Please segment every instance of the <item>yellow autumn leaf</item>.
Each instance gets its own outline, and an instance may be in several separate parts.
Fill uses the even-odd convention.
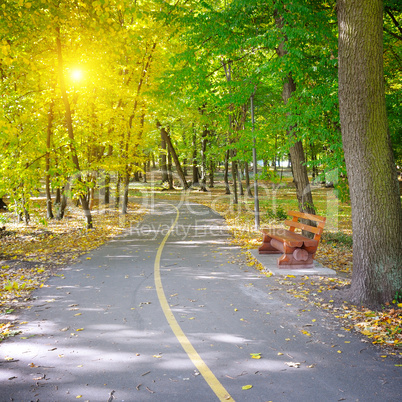
[[[78,331],[82,331],[85,329],[83,328],[79,328],[75,330],[78,332]]]
[[[248,390],[252,388],[254,386],[250,385],[244,385],[246,386],[242,386],[242,390]]]

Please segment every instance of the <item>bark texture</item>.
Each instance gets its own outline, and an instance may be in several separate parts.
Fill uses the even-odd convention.
[[[338,0],[339,47],[339,97],[342,137],[351,197],[353,233],[353,272],[351,289],[353,302],[371,305],[378,305],[392,300],[396,293],[402,289],[402,214],[397,177],[388,130],[385,102],[383,63],[383,2],[379,0],[368,0],[360,2],[349,0]]]

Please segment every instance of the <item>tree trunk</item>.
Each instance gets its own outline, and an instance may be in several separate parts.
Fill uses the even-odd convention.
[[[52,209],[52,204],[50,184],[50,152],[52,135],[53,121],[54,116],[53,112],[54,106],[54,100],[52,99],[49,106],[47,131],[46,145],[45,168],[46,173],[45,180],[46,203],[47,209],[47,219],[53,219],[54,217]]]
[[[230,189],[228,178],[229,164],[230,150],[227,150],[225,155],[224,174],[224,179],[225,187],[226,189],[225,194],[231,194]]]
[[[145,162],[143,164],[144,173],[143,176],[143,183],[147,183],[147,175],[148,165],[149,161]]]
[[[207,191],[206,184],[207,169],[206,164],[206,158],[207,138],[208,130],[205,129],[202,135],[201,152],[201,171],[200,190],[203,191]]]
[[[212,188],[214,187],[214,178],[215,164],[213,160],[211,158],[210,162],[209,177],[209,187]]]
[[[231,172],[233,184],[233,202],[234,204],[238,204],[237,184],[237,162],[234,160],[235,152],[234,150],[231,150],[231,155],[232,159],[231,166]]]
[[[188,189],[188,185],[178,157],[176,152],[174,148],[169,134],[164,127],[161,126],[160,123],[156,123],[159,129],[160,127],[161,135],[163,139],[167,145],[172,158],[173,158],[176,167],[177,173],[182,183],[183,189]]]
[[[0,210],[6,211],[8,210],[7,205],[3,200],[1,196],[0,199]]]
[[[166,143],[165,136],[164,138],[163,134],[161,130],[161,144],[160,163],[160,167],[162,175],[162,184],[168,181],[167,164],[167,160]]]
[[[127,214],[128,208],[128,199],[129,191],[130,173],[128,172],[126,172],[124,176],[124,187],[123,194],[122,207],[121,211],[122,215],[123,215]]]
[[[108,172],[105,174],[104,185],[104,203],[105,205],[109,205],[110,201],[110,175]]]
[[[64,79],[62,49],[60,37],[60,29],[58,28],[56,29],[57,33],[56,42],[57,47],[58,63],[59,83],[63,101],[65,108],[65,117],[69,140],[70,152],[72,161],[75,168],[77,172],[77,181],[81,183],[82,181],[78,157],[75,147],[75,141],[73,128],[72,121],[72,117],[71,110]],[[93,227],[92,222],[92,216],[86,199],[84,195],[79,196],[83,210],[87,223],[87,228],[90,229]]]
[[[308,178],[306,164],[305,166],[304,152],[303,145],[301,141],[297,141],[290,149],[291,161],[291,167],[295,185],[296,187],[296,192],[299,208],[300,211],[312,214],[316,213],[313,202],[310,183]]]
[[[65,210],[67,205],[67,201],[66,192],[68,191],[69,187],[69,181],[67,181],[66,185],[62,188],[57,188],[56,193],[55,203],[56,215],[56,219],[59,220],[63,219],[65,212]]]
[[[244,196],[244,191],[242,183],[242,175],[241,170],[242,164],[243,163],[239,162],[237,164],[237,174],[239,186],[239,194],[240,196]]]
[[[199,182],[199,175],[197,157],[197,148],[196,133],[194,129],[193,132],[193,139],[192,143],[193,147],[192,164],[192,186],[198,186]]]
[[[379,305],[391,301],[402,288],[402,212],[396,170],[392,153],[386,113],[383,65],[383,2],[378,0],[368,0],[361,2],[346,0],[338,0],[339,47],[339,100],[342,137],[351,198],[353,234],[353,272],[351,289],[353,302],[371,305]]]
[[[249,197],[253,197],[253,194],[251,190],[250,181],[249,170],[249,166],[248,162],[245,162],[245,178],[246,182],[247,196]]]
[[[296,188],[296,192],[298,203],[299,211],[314,214],[316,213],[313,202],[311,190],[305,160],[305,156],[302,141],[298,139],[289,150],[292,172]],[[285,104],[286,105],[292,94],[296,89],[296,85],[291,75],[289,75],[284,83],[282,96]],[[292,132],[293,128],[289,128],[288,133],[291,141],[294,140]]]
[[[115,194],[115,209],[117,210],[119,209],[120,199],[120,195],[121,179],[121,175],[122,174],[118,173],[116,185]]]
[[[168,148],[167,162],[168,180],[168,188],[169,190],[173,190],[174,188],[173,180],[172,161],[172,156],[170,150],[170,148]]]

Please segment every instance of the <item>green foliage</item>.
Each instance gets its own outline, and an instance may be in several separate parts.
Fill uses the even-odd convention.
[[[327,243],[339,244],[343,244],[352,247],[353,243],[353,241],[352,236],[344,233],[345,232],[340,231],[334,232],[324,231],[323,235],[323,239],[325,239]]]
[[[279,206],[274,209],[272,209],[268,208],[266,211],[266,215],[268,219],[271,219],[284,220],[288,218],[288,216],[286,212],[283,208],[282,206]]]
[[[0,225],[4,225],[9,222],[9,218],[8,215],[4,214],[0,214]]]
[[[393,299],[395,302],[396,303],[402,303],[402,289],[400,290],[398,290],[395,295]]]
[[[258,175],[258,179],[261,180],[265,180],[274,183],[279,183],[281,180],[277,172],[268,168],[264,168],[260,174]]]

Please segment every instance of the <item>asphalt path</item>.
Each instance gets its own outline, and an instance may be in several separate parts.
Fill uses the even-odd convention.
[[[272,278],[268,278],[245,263],[240,249],[232,245],[223,219],[207,207],[190,203],[176,204],[163,201],[156,203],[140,224],[104,246],[80,258],[79,262],[67,268],[36,292],[32,307],[21,314],[21,334],[0,344],[0,401],[192,401],[392,401],[400,400],[402,388],[400,361],[391,357],[383,358],[380,350],[362,341],[360,337],[342,328],[338,321],[324,311],[290,295]]]

